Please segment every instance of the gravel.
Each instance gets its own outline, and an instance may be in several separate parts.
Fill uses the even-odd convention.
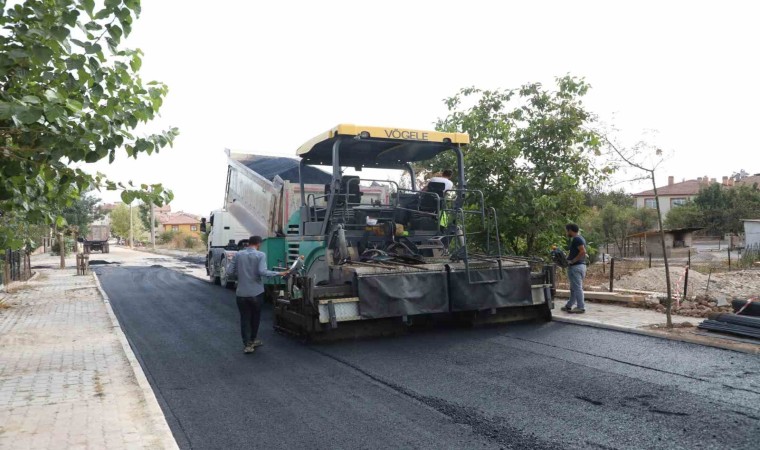
[[[692,298],[696,296],[704,296],[707,291],[707,298],[713,299],[724,298],[728,300],[735,299],[744,299],[760,296],[760,271],[754,270],[735,271],[723,273],[713,273],[710,279],[709,288],[707,290],[708,276],[693,270],[689,272],[687,298]],[[645,269],[623,277],[614,283],[616,288],[659,292],[666,292],[666,276],[664,268],[653,268]],[[684,268],[679,267],[670,269],[673,291],[678,286],[683,289]]]

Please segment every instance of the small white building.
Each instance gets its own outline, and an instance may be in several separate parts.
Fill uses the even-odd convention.
[[[745,219],[744,221],[745,245],[746,248],[760,248],[760,219]]]

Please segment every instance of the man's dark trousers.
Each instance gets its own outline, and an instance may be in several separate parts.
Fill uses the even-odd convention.
[[[240,313],[241,327],[241,334],[244,346],[253,343],[257,336],[260,322],[261,311],[261,307],[263,300],[263,293],[255,297],[236,297],[237,305]]]

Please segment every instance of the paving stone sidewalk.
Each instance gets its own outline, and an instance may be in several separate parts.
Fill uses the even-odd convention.
[[[177,447],[158,405],[119,327],[114,321],[110,308],[104,300],[93,275],[76,276],[73,267],[65,270],[37,269],[39,273],[32,281],[12,287],[9,292],[0,294],[5,306],[0,305],[0,448],[26,449],[81,448],[135,449],[142,448],[160,449]]]
[[[674,324],[689,323],[690,327],[678,328],[671,330],[663,329],[666,319],[665,315],[656,311],[603,303],[586,303],[586,314],[571,314],[562,312],[559,308],[565,304],[566,299],[557,298],[555,302],[555,308],[553,312],[553,320],[557,321],[647,335],[750,353],[760,354],[760,344],[753,344],[734,340],[730,336],[724,337],[699,330],[695,327],[705,319],[673,315],[672,319]]]

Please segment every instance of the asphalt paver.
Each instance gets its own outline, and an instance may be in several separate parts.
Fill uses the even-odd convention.
[[[243,355],[234,292],[167,268],[104,266],[96,269],[120,322],[160,402],[180,448],[209,449],[261,448],[314,449],[357,448],[490,448],[539,449],[594,448],[668,449],[683,448],[756,448],[760,433],[760,360],[757,356],[644,336],[560,323],[523,323],[484,328],[437,328],[395,337],[310,345],[273,331],[270,306],[264,307],[260,337],[266,344],[251,355]]]

